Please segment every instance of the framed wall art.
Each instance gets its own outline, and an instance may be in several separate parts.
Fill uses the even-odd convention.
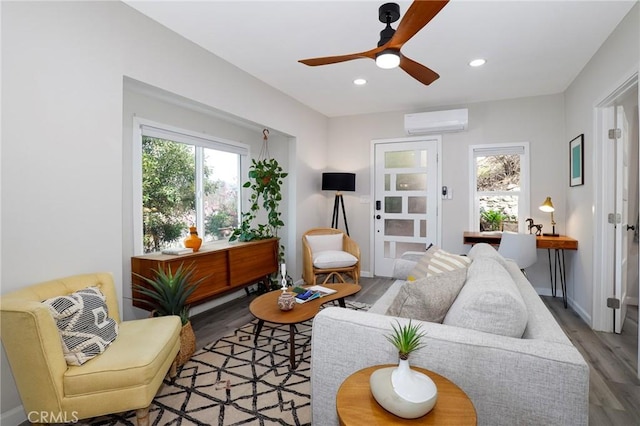
[[[570,162],[569,166],[570,172],[570,186],[572,187],[582,185],[584,184],[584,134],[581,134],[570,141],[570,154],[569,158]]]

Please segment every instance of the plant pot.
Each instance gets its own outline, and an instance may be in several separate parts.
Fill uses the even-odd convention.
[[[196,339],[195,334],[191,325],[190,321],[183,325],[180,334],[180,349],[176,359],[177,366],[180,367],[186,363],[191,357],[195,353]]]
[[[386,410],[399,417],[410,419],[422,417],[432,410],[437,400],[437,389],[434,382],[427,376],[411,369],[407,360],[400,360],[398,367],[391,367],[379,369],[373,372],[370,378],[370,387],[375,400]]]

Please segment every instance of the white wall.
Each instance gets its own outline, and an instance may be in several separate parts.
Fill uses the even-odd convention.
[[[219,138],[243,143],[249,146],[251,158],[257,159],[261,153],[263,142],[263,128],[240,120],[222,113],[137,82],[126,79],[124,84],[122,137],[123,143],[123,238],[122,246],[123,264],[123,310],[122,317],[126,320],[148,315],[148,313],[132,306],[130,280],[131,273],[130,259],[133,254],[133,217],[132,170],[135,166],[132,159],[133,149],[133,118],[141,118],[159,123],[213,136]],[[289,137],[270,130],[268,138],[268,151],[271,158],[277,159],[284,170],[289,170]],[[282,189],[284,196],[280,208],[284,223],[289,224],[288,211],[289,202],[295,203],[295,193],[288,193],[296,188],[286,179]],[[245,291],[241,290],[194,307],[190,310],[193,315],[219,305],[233,298],[246,295]],[[284,227],[279,234],[286,253],[287,246],[288,228]],[[240,184],[246,182],[246,177],[242,176]],[[292,254],[290,258],[295,266],[295,258]]]
[[[594,291],[599,291],[600,282],[594,282],[593,275],[594,253],[594,229],[597,225],[594,220],[595,198],[595,182],[598,177],[594,175],[595,155],[596,149],[595,144],[597,139],[594,135],[594,107],[610,94],[634,72],[638,72],[640,59],[640,5],[636,4],[568,88],[565,93],[565,115],[566,119],[564,139],[567,141],[584,132],[584,152],[585,158],[584,185],[571,188],[567,193],[567,232],[579,240],[579,248],[576,258],[568,270],[569,296],[573,306],[577,309],[586,321],[591,324],[594,308]]]
[[[315,178],[317,171],[326,168],[327,118],[319,114],[157,24],[120,2],[2,2],[2,192],[2,263],[1,280],[3,293],[40,281],[84,272],[109,271],[115,275],[119,296],[123,294],[123,265],[129,261],[122,248],[126,238],[123,217],[123,76],[129,77],[227,113],[295,137],[292,160],[297,208],[289,221],[296,226],[291,241],[298,241],[302,231],[318,224],[318,206],[324,206],[324,199],[318,196]],[[3,423],[14,424],[25,419],[3,352],[1,401]]]
[[[442,246],[446,250],[458,253],[466,253],[470,247],[464,245],[462,235],[469,228],[469,176],[468,151],[470,145],[529,141],[531,162],[531,207],[530,216],[538,223],[543,223],[546,230],[550,229],[550,216],[537,209],[547,196],[551,196],[557,208],[555,216],[557,232],[565,233],[565,195],[567,183],[567,144],[564,140],[564,106],[562,94],[544,96],[443,107],[442,109],[464,107],[469,109],[469,126],[466,132],[444,134],[442,138],[442,184],[453,190],[453,199],[442,201]],[[329,155],[328,162],[335,170],[356,172],[356,193],[344,193],[351,236],[359,243],[362,253],[363,271],[371,271],[370,256],[370,225],[372,218],[370,214],[370,202],[362,203],[360,197],[372,197],[370,177],[370,148],[372,139],[405,137],[403,118],[404,114],[417,111],[406,111],[333,118],[329,119]],[[528,270],[528,276],[538,291],[543,294],[550,294],[549,271],[546,251],[539,250],[539,263]],[[324,220],[329,224],[331,213],[328,205]],[[326,194],[327,199],[333,194]]]

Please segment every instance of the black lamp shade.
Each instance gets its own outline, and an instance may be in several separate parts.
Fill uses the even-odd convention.
[[[356,177],[354,173],[322,173],[322,190],[350,191],[355,191],[355,177]]]

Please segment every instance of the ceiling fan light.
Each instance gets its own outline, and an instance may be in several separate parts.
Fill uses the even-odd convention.
[[[387,49],[379,53],[376,57],[376,64],[379,68],[386,69],[390,69],[398,67],[400,63],[400,58],[399,53],[391,49]]]

